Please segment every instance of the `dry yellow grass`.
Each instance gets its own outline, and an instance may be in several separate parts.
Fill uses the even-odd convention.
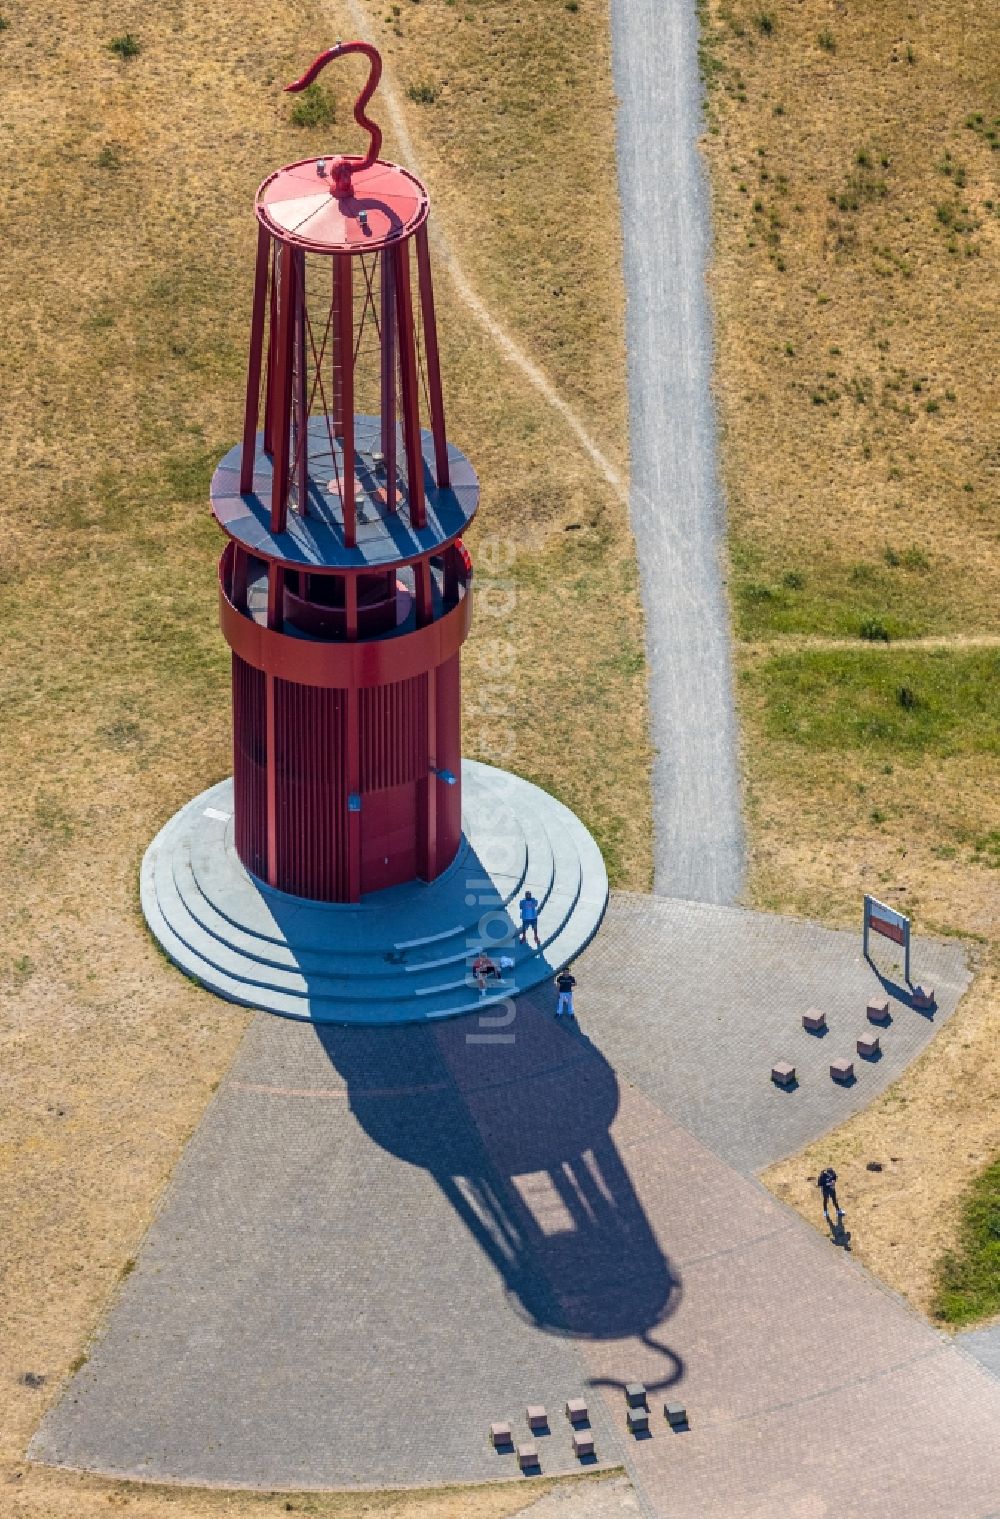
[[[937,1270],[942,1254],[954,1244],[966,1184],[1000,1151],[1000,976],[995,952],[953,1018],[904,1078],[867,1110],[798,1155],[768,1169],[763,1178],[774,1193],[797,1208],[818,1229],[824,1229],[815,1177],[830,1163],[838,1172],[838,1193],[847,1210],[853,1248],[863,1262],[922,1311],[933,1313]],[[868,1172],[868,1161],[881,1162],[882,1172]]]
[[[712,280],[718,323],[717,382],[725,432],[725,474],[734,542],[762,579],[780,569],[802,569],[829,594],[842,567],[880,558],[885,544],[922,551],[929,567],[914,583],[927,627],[996,631],[1000,614],[995,413],[996,351],[993,335],[1000,200],[996,154],[985,134],[1000,115],[997,10],[932,0],[916,9],[900,0],[848,10],[817,0],[763,7],[745,0],[710,0],[707,52],[723,66],[711,91],[707,153],[712,172],[717,248]],[[758,26],[764,15],[774,18],[770,35]],[[984,121],[973,130],[963,124],[978,114]]]
[[[976,846],[1000,828],[1000,770],[996,755],[945,743],[894,755],[871,748],[812,744],[775,731],[773,659],[798,646],[820,661],[819,651],[849,647],[864,618],[880,619],[895,633],[946,639],[957,660],[980,640],[993,647],[1000,613],[997,492],[995,300],[997,283],[1000,20],[995,8],[932,0],[916,8],[896,0],[869,7],[707,0],[704,11],[710,106],[705,145],[713,189],[716,245],[712,279],[718,342],[716,373],[733,549],[732,581],[751,846],[750,896],[758,905],[853,923],[866,888],[913,912],[919,930],[966,934],[986,959],[983,973],[952,1023],[886,1097],[819,1144],[768,1172],[768,1184],[816,1223],[816,1193],[807,1178],[829,1159],[843,1176],[857,1255],[922,1308],[930,1306],[936,1262],[955,1239],[962,1190],[997,1149],[998,980],[995,943],[1000,932],[1000,880],[991,849]],[[893,642],[878,658],[913,658],[913,649]],[[864,1171],[868,1158],[886,1162],[883,1174]],[[806,694],[800,715],[815,715]]]
[[[331,145],[328,134],[296,131],[279,87],[348,24],[336,6],[241,4],[238,17],[218,0],[171,0],[158,8],[64,0],[46,12],[14,1],[1,36],[4,255],[0,276],[5,335],[0,364],[5,403],[2,598],[4,658],[0,684],[0,1084],[0,1208],[4,1221],[0,1286],[0,1512],[85,1516],[119,1503],[142,1515],[285,1512],[285,1500],[102,1484],[24,1466],[26,1442],[98,1323],[120,1274],[137,1251],[163,1186],[246,1027],[247,1015],[202,993],[165,964],[144,931],[137,906],[137,868],[148,839],[182,802],[229,770],[228,667],[215,619],[215,562],[221,545],[204,506],[211,466],[238,435],[254,242],[253,191],[269,167]],[[582,455],[567,427],[524,383],[438,279],[451,432],[480,467],[485,489],[476,541],[482,581],[510,582],[515,604],[505,620],[480,616],[467,660],[470,752],[492,735],[474,713],[484,694],[477,661],[485,640],[509,636],[521,649],[521,673],[500,693],[510,706],[511,765],[553,787],[596,827],[621,882],[641,887],[650,869],[641,624],[625,505]],[[551,294],[558,229],[531,230],[539,258],[491,275],[479,227],[495,218],[519,241],[528,203],[506,199],[491,164],[449,158],[447,128],[429,114],[418,133],[439,215],[491,302],[519,301],[501,313],[559,383],[598,336],[621,350],[622,301],[613,218],[596,230],[579,264],[593,300]],[[526,0],[515,17],[485,5],[450,53],[451,109],[466,109],[482,88],[481,48],[517,53],[519,34],[540,36],[543,0]],[[296,1507],[345,1519],[377,1511],[429,1519],[512,1513],[524,1500],[517,1491],[295,1501]],[[606,38],[584,59],[602,25],[599,9],[579,15],[575,81],[557,80],[554,111],[576,131],[593,98],[608,102]],[[584,415],[605,420],[625,455],[621,353],[578,378],[572,398]],[[408,67],[437,68],[445,0],[426,0],[404,46]],[[591,117],[591,149],[606,179],[613,163],[612,121],[604,108]],[[330,79],[348,141],[355,83],[348,68]],[[491,569],[490,538],[525,545],[510,568]],[[578,194],[564,146],[551,172],[556,194]],[[114,56],[107,43],[131,31],[141,49],[129,62]],[[521,121],[536,81],[508,80]],[[511,132],[491,126],[496,152],[517,157]]]
[[[530,1498],[523,1482],[472,1489],[448,1488],[423,1492],[315,1493],[263,1494],[113,1482],[81,1474],[17,1465],[8,1473],[8,1493],[0,1496],[0,1512],[12,1519],[66,1519],[123,1509],[140,1519],[266,1519],[294,1512],[312,1519],[506,1519],[523,1511],[559,1483],[541,1478],[530,1481]],[[596,1480],[585,1476],[574,1481]]]

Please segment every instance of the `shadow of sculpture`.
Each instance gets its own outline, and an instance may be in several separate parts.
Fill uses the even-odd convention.
[[[663,1357],[663,1377],[647,1384],[655,1390],[675,1384],[683,1374],[683,1362],[654,1332],[678,1306],[681,1281],[658,1244],[610,1130],[618,1110],[620,1089],[613,1069],[588,1038],[571,1025],[557,1023],[529,995],[513,1005],[505,1033],[496,1034],[497,1017],[388,1028],[315,1027],[315,1035],[346,1083],[351,1110],[370,1138],[395,1157],[429,1172],[501,1278],[512,1309],[545,1332],[580,1339],[639,1339]]]

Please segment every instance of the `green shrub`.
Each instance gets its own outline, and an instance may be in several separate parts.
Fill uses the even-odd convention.
[[[138,56],[141,50],[141,45],[138,39],[131,33],[125,33],[112,39],[108,44],[108,49],[117,56],[126,61]]]
[[[415,103],[429,105],[436,101],[438,92],[435,86],[426,81],[409,85],[406,92],[409,99]]]
[[[331,125],[335,119],[335,109],[334,100],[330,92],[318,84],[314,83],[310,85],[296,98],[291,111],[291,121],[294,126],[301,128],[317,128]]]

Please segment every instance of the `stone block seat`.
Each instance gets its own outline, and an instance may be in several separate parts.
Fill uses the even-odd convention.
[[[788,1062],[777,1062],[771,1068],[771,1078],[774,1083],[783,1087],[790,1087],[796,1082],[796,1067]]]
[[[578,1459],[591,1458],[595,1456],[595,1445],[593,1433],[588,1430],[574,1429],[572,1436],[572,1443],[574,1454]]]
[[[649,1432],[649,1413],[647,1407],[629,1406],[627,1410],[627,1422],[629,1430],[634,1434]]]
[[[890,1016],[889,998],[882,996],[875,996],[868,1000],[866,1012],[869,1022],[879,1024],[888,1023]]]
[[[627,1405],[631,1408],[644,1408],[648,1405],[645,1384],[635,1383],[625,1384],[624,1393]]]
[[[526,1411],[526,1420],[529,1428],[533,1434],[544,1433],[548,1431],[548,1421],[546,1409],[543,1405],[528,1405]]]
[[[490,1442],[494,1449],[508,1452],[513,1449],[513,1438],[511,1424],[505,1421],[498,1421],[490,1424]]]
[[[535,1445],[529,1443],[517,1446],[517,1453],[518,1465],[523,1472],[540,1470],[540,1463],[538,1451]]]
[[[935,1005],[935,994],[933,988],[928,989],[919,985],[914,988],[912,995],[912,1002],[914,1007],[924,1011],[932,1009]]]
[[[816,1033],[825,1032],[827,1028],[826,1013],[815,1008],[811,1008],[802,1015],[802,1027],[809,1032]]]
[[[830,1069],[831,1078],[835,1081],[842,1083],[850,1082],[854,1077],[854,1069],[853,1062],[847,1059],[838,1059],[831,1062]]]
[[[664,1416],[672,1428],[682,1428],[687,1426],[688,1418],[685,1406],[677,1402],[667,1401],[664,1405]]]
[[[581,1398],[572,1398],[566,1401],[565,1409],[566,1417],[572,1425],[580,1425],[589,1423],[589,1410],[586,1401]]]
[[[857,1041],[856,1046],[858,1055],[864,1058],[874,1058],[880,1054],[880,1036],[875,1033],[868,1033],[860,1036]]]

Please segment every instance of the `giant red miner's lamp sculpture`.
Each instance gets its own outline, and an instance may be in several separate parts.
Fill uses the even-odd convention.
[[[358,42],[332,47],[290,89],[304,88],[331,59],[358,51],[369,59],[369,78],[354,115],[371,137],[364,158],[306,159],[271,174],[257,195],[258,241],[243,442],[223,459],[212,483],[212,510],[230,540],[220,566],[222,628],[232,650],[236,848],[246,867],[274,887],[310,898],[340,901],[416,877],[431,881],[453,860],[461,836],[459,651],[469,629],[471,565],[460,539],[478,504],[478,481],[466,458],[447,442],[427,234],[428,198],[411,173],[377,158],[382,134],[364,113],[382,68],[375,48]]]
[[[427,233],[428,197],[410,171],[379,159],[380,132],[365,112],[382,68],[376,49],[357,41],[328,50],[291,89],[306,87],[332,58],[361,53],[370,70],[354,116],[369,137],[365,156],[310,157],[266,178],[257,195],[258,234],[243,438],[220,463],[211,484],[211,507],[228,540],[218,570],[222,629],[231,649],[234,773],[196,797],[164,825],[142,861],[141,902],[150,928],[168,955],[199,982],[233,1001],[316,1022],[396,1023],[495,1008],[477,1038],[508,1043],[515,993],[547,979],[585,944],[602,920],[608,881],[597,845],[576,818],[553,798],[512,773],[461,757],[459,659],[470,626],[472,566],[461,537],[478,507],[478,482],[469,461],[447,440]],[[538,902],[539,946],[519,943],[517,901],[529,888]],[[516,728],[516,686],[507,681],[508,708],[495,720],[502,751]],[[470,967],[482,948],[496,957],[496,974],[482,990]]]

